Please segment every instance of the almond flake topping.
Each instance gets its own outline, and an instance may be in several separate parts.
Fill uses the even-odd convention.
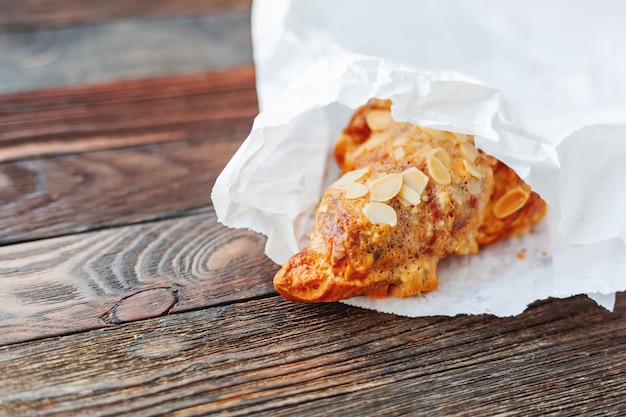
[[[365,185],[359,183],[353,182],[346,182],[339,184],[335,187],[345,191],[345,198],[350,199],[354,199],[362,197],[368,194],[369,190]]]
[[[398,195],[397,198],[399,202],[404,206],[402,207],[408,208],[413,205],[413,204]]]
[[[388,132],[376,132],[371,134],[367,140],[363,145],[363,149],[370,150],[376,148],[383,145],[387,143],[391,137]]]
[[[431,176],[438,184],[445,185],[450,184],[451,180],[451,176],[448,170],[440,159],[434,156],[428,157],[427,164],[428,170]]]
[[[451,161],[449,156],[447,152],[444,149],[440,148],[435,148],[431,155],[439,159],[444,165],[447,169],[450,169],[451,165]]]
[[[403,181],[402,179],[402,175],[398,173],[392,173],[394,174],[389,174],[377,179],[370,184],[369,185],[370,197],[372,201],[378,201],[380,202],[387,201],[395,197],[399,192],[402,186]]]
[[[470,194],[474,195],[474,196],[478,195],[481,191],[482,187],[480,181],[476,180],[470,180],[472,181],[468,181],[467,187]]]
[[[399,136],[395,138],[394,137],[393,143],[392,141],[393,146],[402,146],[408,143],[409,139],[408,137],[404,136]]]
[[[530,192],[519,186],[507,191],[502,197],[500,197],[493,207],[493,213],[496,218],[501,219],[510,215],[522,208],[526,203],[530,196]]]
[[[378,224],[389,225],[393,227],[397,226],[397,214],[394,209],[390,206],[386,204],[378,202],[372,202],[365,205],[362,210],[363,213],[370,222],[374,224]]]
[[[356,181],[360,179],[368,173],[371,169],[368,167],[363,168],[347,172],[332,185],[337,186],[340,184],[348,182],[352,182]]]
[[[466,134],[457,133],[453,133],[453,134],[459,142],[464,143],[469,141],[469,136]]]
[[[405,151],[403,147],[395,147],[393,153],[394,151],[394,159],[397,161],[401,160],[405,155]]]
[[[438,130],[427,128],[422,128],[422,130],[432,137],[439,140],[447,140],[448,138],[448,132],[440,130]]]
[[[412,167],[402,172],[402,176],[404,184],[413,189],[419,194],[422,194],[427,184],[429,179],[427,175],[422,172],[422,171],[415,167]]]
[[[482,172],[472,163],[467,160],[463,160],[463,163],[466,170],[474,177],[481,179],[483,175],[482,176]]]
[[[372,110],[365,115],[366,122],[370,129],[374,131],[380,131],[384,130],[392,124],[393,120],[390,111],[380,110]]]
[[[407,202],[412,205],[417,205],[421,203],[421,196],[417,191],[410,187],[406,185],[402,185],[401,189],[398,195],[399,198]]]
[[[465,142],[460,144],[461,154],[462,152],[463,157],[470,161],[470,162],[474,162],[478,155],[479,154],[477,149],[473,143],[469,142]]]

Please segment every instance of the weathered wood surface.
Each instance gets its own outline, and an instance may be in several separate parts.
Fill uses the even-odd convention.
[[[218,174],[248,133],[257,110],[253,70],[246,68],[226,73],[174,77],[66,90],[62,89],[0,96],[0,160],[21,159],[0,164],[0,243],[5,244],[180,215],[209,207],[210,190]],[[77,153],[41,157],[62,152]]]
[[[142,0],[94,0],[86,1],[64,0],[39,0],[35,1],[13,0],[0,0],[0,27],[6,27],[17,28],[76,23],[86,23],[112,19],[135,17],[149,17],[179,15],[210,14],[216,14],[235,10],[249,11],[253,0],[162,0],[158,1]]]
[[[78,25],[34,28],[30,30],[19,29],[0,29],[0,93],[56,86],[66,86],[90,83],[100,83],[121,79],[136,79],[163,75],[200,72],[220,68],[232,68],[252,64],[249,12],[235,10],[215,15],[196,14],[189,16],[177,16],[152,19],[111,20],[89,25]],[[66,1],[78,5],[80,9],[88,10],[93,3],[110,4],[107,0],[94,2],[90,0],[82,2]],[[39,5],[47,1],[18,1],[21,5]],[[145,6],[153,3],[155,11],[162,2],[143,2]],[[0,5],[0,19],[6,15]],[[124,1],[110,1],[120,6]],[[73,9],[69,8],[60,12],[65,13]]]
[[[172,76],[129,81],[119,81],[100,85],[49,89],[0,95],[0,161],[47,155],[134,146],[140,144],[191,139],[222,139],[231,135],[241,136],[241,141],[249,131],[254,117],[258,111],[253,67],[245,67],[226,71]]]
[[[2,227],[1,243],[5,244],[163,218],[207,209],[210,203],[210,193],[213,183],[224,163],[235,151],[239,141],[231,140],[203,141],[199,140],[145,146],[141,147],[51,158],[22,161],[3,165],[0,169],[3,186],[1,219]]]
[[[622,416],[626,410],[625,384],[626,300],[620,296],[616,313],[610,314],[584,297],[540,303],[516,318],[499,319],[487,316],[410,319],[361,310],[337,304],[305,305],[290,303],[275,296],[52,339],[0,348],[0,375],[12,375],[0,378],[0,410],[7,415],[152,415],[189,416],[213,413],[226,416],[265,414],[275,416],[359,415],[368,416],[417,414],[422,415],[601,415]]]
[[[0,247],[0,345],[112,325],[273,294],[272,277],[278,267],[263,255],[265,238],[248,230],[231,230],[217,223],[213,211],[204,214],[97,231]]]
[[[72,0],[0,1],[0,91],[32,90],[0,96],[0,415],[190,416],[199,415],[406,415],[626,415],[626,294],[619,294],[615,313],[606,312],[585,297],[539,302],[517,317],[467,316],[408,319],[335,304],[305,305],[286,302],[273,292],[271,280],[277,266],[263,255],[264,238],[250,231],[229,229],[217,224],[208,195],[216,176],[247,134],[257,110],[249,38],[249,0],[170,1],[118,0],[78,2]],[[243,68],[207,73],[207,69],[235,65]],[[63,25],[77,22],[81,25],[48,27],[30,25]],[[38,90],[49,85],[70,87]]]

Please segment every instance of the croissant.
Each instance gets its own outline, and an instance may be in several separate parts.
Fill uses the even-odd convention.
[[[427,129],[405,122],[395,122],[391,117],[389,100],[373,99],[356,111],[335,146],[334,155],[344,174],[323,195],[316,212],[316,220],[309,245],[286,262],[274,277],[274,285],[277,291],[289,300],[312,302],[330,302],[361,295],[380,298],[390,296],[405,297],[436,289],[438,283],[436,271],[439,260],[451,254],[476,253],[482,247],[512,236],[528,233],[545,215],[547,207],[544,201],[506,165],[477,149],[471,136]]]

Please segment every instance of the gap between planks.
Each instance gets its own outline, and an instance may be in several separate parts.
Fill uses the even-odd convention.
[[[178,216],[210,206],[210,191],[217,176],[249,132],[257,109],[253,69],[248,67],[230,71],[123,82],[104,85],[49,90],[0,96],[0,159],[6,159],[0,165],[0,223],[3,229],[0,244],[8,244]],[[76,152],[69,154],[55,155],[59,152]]]
[[[0,243],[4,245],[172,217],[203,209],[211,205],[210,194],[214,181],[241,142],[243,134],[234,132],[231,137],[223,137],[217,140],[187,140],[179,142],[154,144],[128,148],[36,159],[0,164],[0,223],[2,227]]]
[[[59,154],[76,153],[188,139],[216,138],[237,128],[241,134],[248,133],[258,109],[253,66],[228,70],[125,81],[86,86],[46,89],[29,92],[0,95],[0,161],[7,161]]]

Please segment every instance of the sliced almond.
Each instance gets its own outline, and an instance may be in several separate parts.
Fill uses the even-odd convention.
[[[435,139],[440,140],[446,140],[450,137],[448,137],[448,132],[440,130],[438,130],[427,128],[425,128],[421,129]]]
[[[398,136],[392,141],[393,146],[402,146],[408,143],[409,139],[408,137],[404,136]]]
[[[413,204],[403,198],[399,196],[397,196],[398,201],[403,205],[403,207],[407,208],[413,205]]]
[[[418,194],[422,194],[427,184],[429,179],[427,175],[422,172],[422,171],[415,167],[412,167],[402,172],[402,176],[404,184],[415,190]]]
[[[430,156],[427,160],[427,165],[429,173],[434,180],[439,184],[444,185],[450,184],[451,180],[451,176],[448,170],[440,159],[434,156]]]
[[[464,143],[469,141],[469,135],[465,134],[457,133],[453,133],[453,134],[459,142]]]
[[[479,194],[481,192],[482,188],[481,182],[477,180],[472,180],[467,183],[467,186],[469,193],[475,196]]]
[[[421,195],[417,191],[410,187],[406,185],[402,185],[399,194],[398,192],[398,197],[406,201],[412,205],[417,205],[421,203]]]
[[[448,170],[451,166],[451,161],[449,155],[444,149],[440,148],[437,148],[433,150],[432,156],[434,156],[440,160]]]
[[[467,160],[463,160],[463,165],[464,163],[465,168],[472,176],[476,178],[481,179],[483,175],[481,171],[471,162]]]
[[[384,144],[389,141],[391,137],[388,132],[376,132],[372,134],[363,145],[364,149],[370,150],[378,147]]]
[[[365,185],[359,183],[353,182],[343,182],[335,187],[345,191],[345,198],[350,199],[354,199],[358,198],[363,197],[368,194],[369,190]]]
[[[370,222],[374,224],[385,224],[394,227],[397,225],[397,215],[394,209],[390,206],[386,204],[378,202],[372,202],[365,205],[362,210],[363,213]]]
[[[398,161],[402,159],[405,155],[406,153],[403,147],[395,147],[393,153],[394,151],[394,157],[396,161]]]
[[[369,185],[370,197],[372,201],[377,201],[381,202],[390,200],[398,194],[403,184],[402,175],[398,173],[394,173],[392,174],[388,174],[374,181]]]
[[[328,206],[329,205],[325,204],[320,206],[319,205],[318,212],[322,213],[326,213],[328,210]]]
[[[334,186],[341,184],[341,183],[352,182],[356,181],[360,179],[368,173],[369,173],[370,169],[369,167],[364,167],[366,168],[363,168],[347,172],[332,185],[336,185]]]
[[[493,207],[493,213],[496,218],[501,219],[510,215],[522,208],[526,204],[531,192],[519,186],[507,191],[502,197],[500,197]]]
[[[465,142],[460,144],[461,154],[462,152],[463,157],[470,161],[470,162],[474,162],[478,155],[479,154],[477,149],[473,143],[469,142]]]
[[[436,150],[427,144],[423,144],[421,147],[421,152],[424,156],[428,156],[432,155],[435,151]]]
[[[390,126],[393,121],[392,117],[390,112],[385,110],[372,110],[365,115],[366,122],[370,129],[374,131],[380,131],[384,130]]]

